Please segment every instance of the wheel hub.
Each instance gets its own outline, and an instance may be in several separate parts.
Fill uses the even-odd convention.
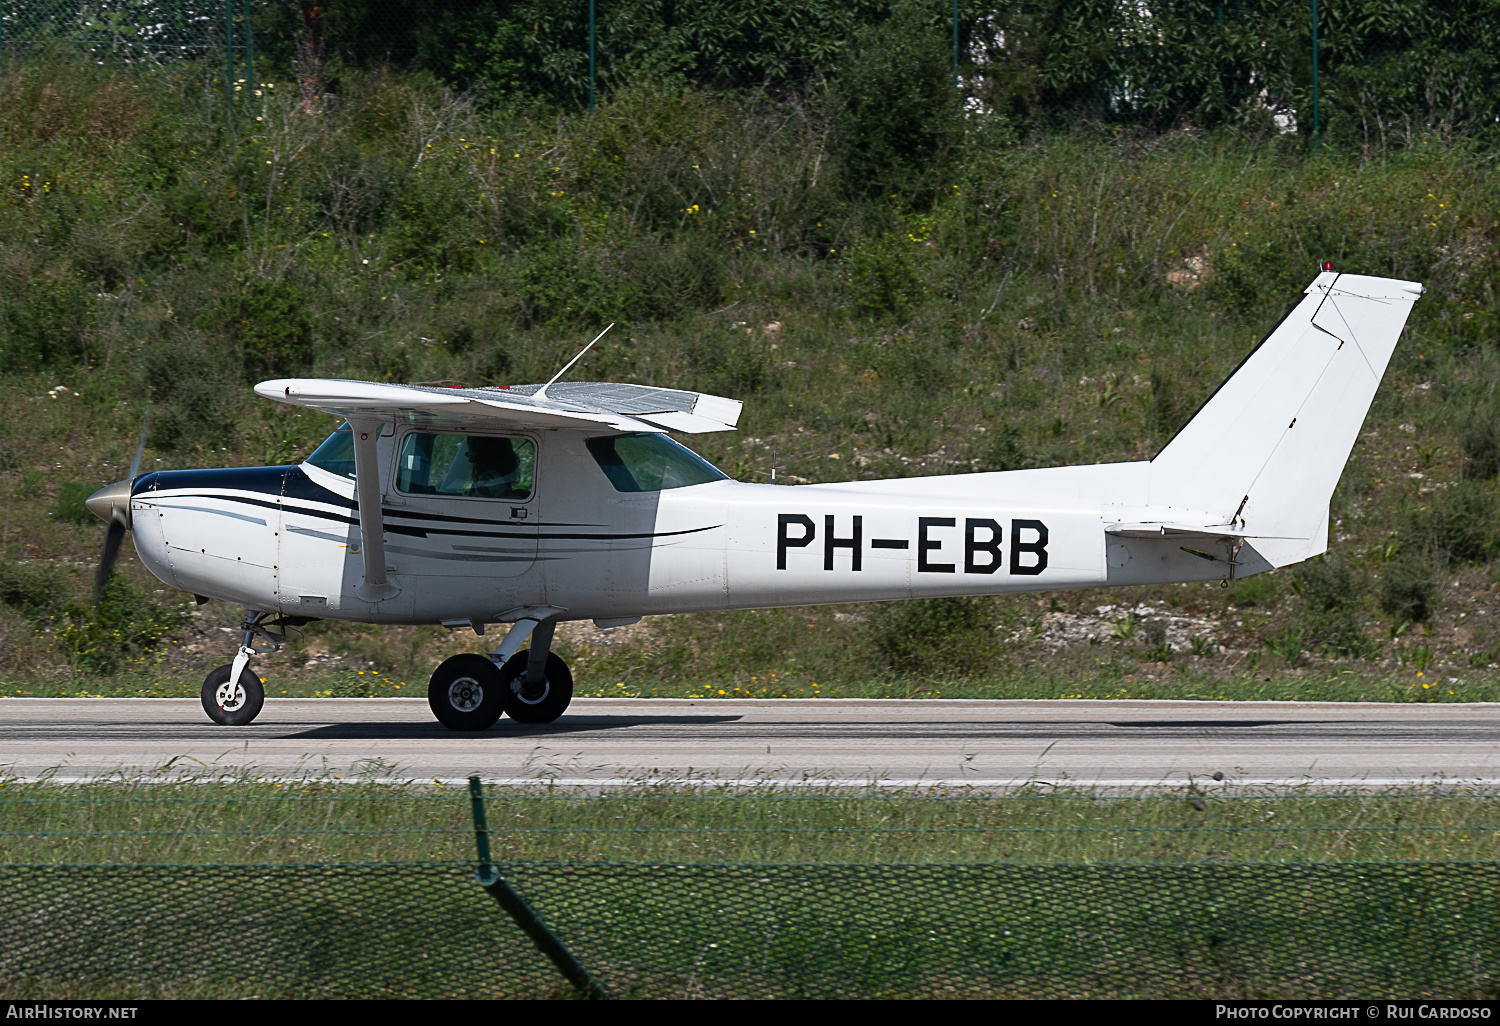
[[[479,682],[471,677],[461,677],[453,682],[449,687],[448,694],[449,701],[453,708],[461,712],[472,712],[480,706],[483,696],[483,689]]]
[[[246,698],[244,689],[235,682],[226,682],[217,688],[215,697],[218,707],[227,712],[235,712],[244,705]]]
[[[525,672],[521,672],[513,681],[511,687],[516,697],[525,704],[532,705],[542,702],[548,695],[550,691],[550,683],[545,677],[539,682],[532,684],[527,682]]]

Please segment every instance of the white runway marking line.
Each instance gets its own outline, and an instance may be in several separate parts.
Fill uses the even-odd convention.
[[[1500,780],[1464,780],[1429,778],[1262,778],[1216,781],[1210,779],[1174,780],[1116,779],[1065,781],[1022,780],[1003,782],[914,779],[863,780],[848,778],[789,779],[767,778],[716,779],[701,777],[664,778],[514,777],[491,778],[480,775],[485,787],[594,791],[668,787],[707,789],[836,790],[947,790],[972,793],[999,793],[1047,788],[1059,792],[1097,792],[1114,790],[1144,793],[1193,791],[1206,795],[1261,789],[1277,791],[1364,791],[1369,790],[1414,791],[1439,795],[1430,789],[1443,787],[1442,795],[1453,795],[1453,788],[1467,789],[1461,795],[1478,797],[1486,788],[1500,789]],[[371,777],[326,774],[318,776],[248,773],[242,776],[163,776],[153,780],[148,773],[131,777],[112,772],[96,775],[0,775],[0,783],[48,783],[60,786],[107,783],[197,784],[211,785],[229,782],[279,782],[286,781],[395,786],[436,784],[445,788],[467,788],[468,777]]]

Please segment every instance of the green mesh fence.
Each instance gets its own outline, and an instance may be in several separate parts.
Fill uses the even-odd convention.
[[[904,5],[885,0],[795,0],[674,6],[642,0],[376,0],[359,3],[314,3],[297,0],[0,0],[0,56],[59,45],[79,48],[94,57],[144,65],[204,59],[230,84],[290,72],[319,89],[343,65],[421,67],[497,101],[540,97],[571,104],[592,103],[596,93],[641,77],[779,90],[837,77],[855,50],[883,46],[871,31],[897,16],[903,36],[924,35],[934,61],[947,66],[967,109],[1063,125],[1081,119],[1164,127],[1180,122],[1202,127],[1224,124],[1302,132],[1331,130],[1341,142],[1370,146],[1423,129],[1464,132],[1492,129],[1500,106],[1500,6],[1492,0],[1393,5],[1381,0],[1229,0],[1192,4],[1086,0],[1012,0],[1004,3],[940,0]]]
[[[195,59],[214,54],[223,57],[226,30],[237,24],[242,27],[250,5],[244,0],[0,0],[0,52],[9,57],[60,46],[83,51],[93,57],[130,63],[159,64]]]
[[[1349,863],[1256,865],[1049,865],[528,864],[503,867],[510,882],[611,997],[975,997],[1494,998],[1500,989],[1500,866],[1496,863]],[[97,994],[151,980],[161,991],[275,997],[504,997],[564,994],[571,988],[474,879],[473,864],[307,866],[0,866],[0,975],[30,997],[90,986]]]
[[[904,997],[1493,998],[1500,995],[1500,809],[1490,791],[1296,792],[956,795],[646,785],[619,793],[592,794],[545,787],[493,789],[350,782],[333,777],[295,781],[221,779],[8,785],[0,799],[0,996],[13,997],[621,997]]]

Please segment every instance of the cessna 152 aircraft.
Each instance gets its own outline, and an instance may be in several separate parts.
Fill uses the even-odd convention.
[[[205,711],[218,724],[247,725],[263,708],[263,685],[247,664],[274,629],[326,618],[372,623],[511,628],[494,652],[450,657],[432,674],[428,700],[438,720],[456,731],[485,730],[503,714],[526,723],[552,722],[571,702],[572,674],[550,647],[558,621],[589,618],[602,627],[631,623],[648,614],[1233,579],[1302,561],[1326,550],[1329,501],[1413,303],[1424,290],[1418,283],[1337,273],[1327,264],[1303,297],[1157,456],[1150,461],[792,487],[736,482],[668,435],[733,430],[742,403],[706,394],[629,384],[573,383],[466,389],[309,379],[263,381],[255,391],[268,400],[327,412],[347,421],[298,466],[166,471],[138,476],[139,450],[129,478],[92,495],[88,506],[109,524],[99,581],[105,581],[127,529],[150,572],[176,589],[245,606],[242,644],[233,662],[209,672],[201,691]]]

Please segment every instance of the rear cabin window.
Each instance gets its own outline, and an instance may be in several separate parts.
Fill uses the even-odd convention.
[[[530,496],[533,489],[535,450],[533,442],[525,438],[413,433],[404,436],[399,454],[397,490],[409,494],[522,500]]]
[[[671,489],[728,479],[726,475],[700,456],[664,435],[650,432],[588,439],[586,443],[590,453],[618,492],[644,492]]]

